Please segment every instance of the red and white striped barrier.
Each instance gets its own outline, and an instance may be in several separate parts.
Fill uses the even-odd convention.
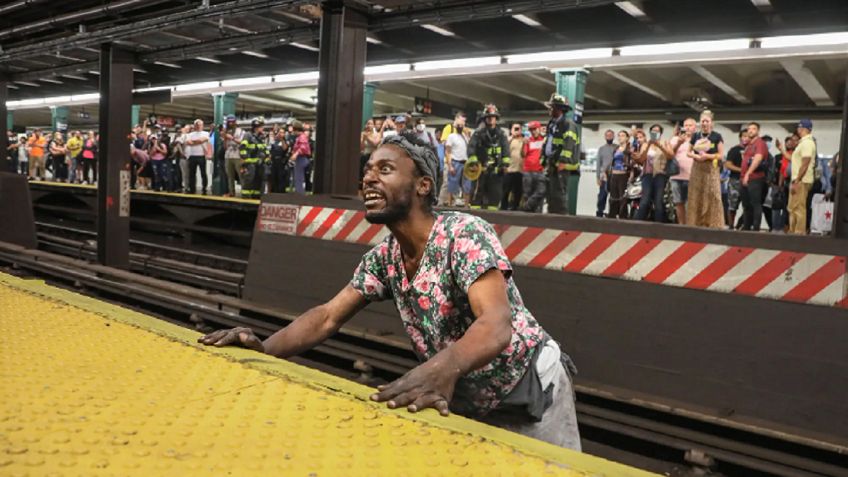
[[[694,289],[761,297],[796,302],[848,308],[848,273],[845,256],[813,254],[621,235],[496,224],[496,229],[508,257],[517,265]],[[368,224],[362,211],[306,206],[300,206],[297,216],[296,236],[371,245],[379,243],[389,232],[384,226]]]

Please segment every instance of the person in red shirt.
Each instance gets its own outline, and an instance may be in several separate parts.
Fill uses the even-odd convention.
[[[542,149],[545,141],[545,136],[541,134],[541,124],[537,121],[533,121],[528,124],[528,128],[531,133],[531,137],[524,143],[524,159],[522,184],[523,194],[524,210],[531,212],[540,212],[546,192],[546,181],[541,160]]]
[[[755,122],[751,122],[747,129],[749,141],[743,153],[741,172],[743,217],[743,230],[759,231],[763,213],[763,204],[767,190],[765,176],[769,152],[767,145],[759,135],[760,125]]]

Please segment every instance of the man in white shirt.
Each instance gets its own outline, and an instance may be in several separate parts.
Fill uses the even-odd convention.
[[[454,127],[454,132],[449,135],[445,144],[445,167],[447,171],[447,185],[448,193],[447,206],[454,206],[454,199],[462,195],[464,201],[463,205],[467,206],[472,183],[463,174],[464,168],[468,157],[467,152],[468,136],[465,134],[464,125],[461,124]]]
[[[203,130],[204,122],[197,118],[194,122],[193,130],[189,133],[185,145],[185,153],[188,158],[188,193],[196,193],[196,168],[200,169],[202,184],[202,195],[207,194],[208,178],[206,168],[206,161],[211,147],[208,132]]]

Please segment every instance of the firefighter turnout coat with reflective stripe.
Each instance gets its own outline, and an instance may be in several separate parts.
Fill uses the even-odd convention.
[[[239,153],[242,163],[241,171],[242,196],[249,198],[256,198],[260,196],[262,187],[263,171],[262,165],[269,157],[267,146],[263,137],[251,132],[245,134],[240,144]]]
[[[481,165],[484,169],[491,166],[496,168],[500,166],[508,166],[510,162],[509,149],[509,141],[506,135],[500,127],[490,128],[483,126],[474,132],[468,144],[468,162],[480,161]]]
[[[580,142],[578,137],[576,124],[572,121],[567,119],[565,113],[558,118],[550,120],[547,126],[547,136],[545,144],[543,146],[543,164],[547,170],[567,170],[572,171],[579,170],[580,148]]]

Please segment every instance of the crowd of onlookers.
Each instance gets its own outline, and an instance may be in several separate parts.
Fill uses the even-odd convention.
[[[754,121],[738,133],[738,143],[731,145],[714,129],[712,112],[704,111],[698,119],[688,118],[674,126],[668,137],[662,125],[605,132],[605,143],[598,148],[595,178],[599,188],[596,216],[684,224],[708,227],[800,233],[809,233],[813,196],[819,194],[832,199],[840,157],[825,159],[817,148],[811,120],[800,120],[795,133],[782,140],[760,135],[760,125]],[[314,146],[311,126],[294,119],[268,126],[259,118],[242,128],[234,116],[228,116],[223,123],[206,129],[202,120],[168,129],[157,124],[154,117],[132,128],[129,149],[133,189],[253,197],[269,192],[310,192]],[[551,200],[544,190],[550,189],[553,175],[544,159],[550,152],[549,122],[511,123],[505,133],[497,123],[497,111],[482,115],[478,127],[467,127],[464,113],[456,114],[454,121],[436,129],[428,127],[424,119],[407,114],[369,119],[361,132],[360,169],[383,139],[394,134],[412,135],[438,152],[443,175],[438,202],[444,206],[481,205],[490,208],[544,212]],[[84,184],[96,183],[99,135],[93,131],[47,132],[37,129],[23,135],[10,134],[8,156],[15,170],[31,179]],[[477,200],[487,168],[474,170],[476,135],[494,134],[486,151],[497,150],[496,168],[489,167],[488,195],[495,198],[486,204]],[[566,171],[574,186],[563,184],[573,198],[562,213],[576,214],[576,185],[581,173],[579,168]],[[491,192],[492,184],[498,185],[497,195]]]

